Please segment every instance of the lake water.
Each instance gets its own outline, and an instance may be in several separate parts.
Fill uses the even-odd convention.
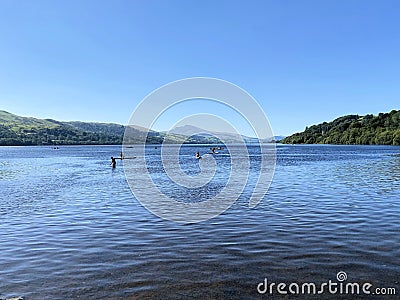
[[[62,146],[58,151],[48,147],[0,147],[0,298],[23,296],[27,299],[188,299],[246,299],[273,298],[275,295],[259,295],[256,286],[266,278],[271,282],[311,282],[320,283],[335,279],[339,271],[345,271],[349,282],[370,282],[375,287],[395,287],[398,294],[387,299],[399,299],[400,253],[400,147],[374,146],[303,146],[278,145],[276,170],[271,187],[262,202],[254,209],[248,208],[248,198],[251,193],[250,183],[236,203],[222,215],[205,222],[183,225],[160,219],[149,212],[133,197],[125,178],[120,161],[115,170],[110,167],[110,155],[118,156],[121,146]],[[194,163],[184,157],[193,157],[195,150],[203,151],[207,146],[188,146],[181,149],[183,164]],[[257,149],[250,148],[250,159],[257,159]],[[162,172],[162,168],[152,168],[155,178]],[[335,298],[339,296],[324,294],[316,298]],[[186,194],[177,189],[181,200]],[[218,179],[212,192],[218,192]],[[185,196],[197,198],[196,193]],[[175,190],[165,191],[173,195]]]

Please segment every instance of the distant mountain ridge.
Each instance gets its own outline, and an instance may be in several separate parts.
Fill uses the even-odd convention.
[[[80,122],[80,121],[63,122],[50,119],[40,119],[29,117],[23,117],[4,111],[0,111],[0,145],[72,145],[121,144],[122,142],[126,127],[122,125],[110,123]],[[137,126],[129,126],[131,143],[137,143],[146,138],[147,143],[151,143],[158,144],[163,142],[166,134],[148,130]],[[169,135],[167,141],[170,143],[176,143],[185,141],[187,137],[175,135]],[[192,139],[191,142],[197,142]]]
[[[171,130],[170,133],[187,136],[194,136],[198,137],[207,138],[217,137],[222,140],[223,140],[227,143],[240,143],[244,141],[246,143],[257,143],[260,141],[256,138],[247,136],[236,133],[221,132],[217,131],[212,131],[204,129],[191,125],[185,125],[183,126],[177,127]],[[269,139],[261,140],[261,142],[271,142],[277,139]]]
[[[5,111],[0,111],[0,145],[47,145],[70,144],[112,144],[121,142],[121,127],[115,124],[101,125],[94,123],[72,122],[62,122],[50,119],[40,119],[29,117],[23,117],[15,115]],[[97,125],[99,128],[95,129]]]
[[[23,117],[4,111],[0,111],[0,145],[74,145],[121,144],[123,139],[126,127],[120,124],[106,123],[85,122],[75,121],[65,122],[48,119],[40,119],[29,117]],[[242,138],[248,143],[259,141],[254,138],[227,133],[211,132],[192,126],[191,131],[200,133],[192,135],[188,131],[188,127],[179,127],[169,133],[165,132],[149,131],[138,126],[129,126],[131,143],[137,143],[146,138],[146,142],[151,144],[172,143],[215,144],[220,144],[222,143],[218,136],[229,143],[237,143]]]
[[[400,110],[393,110],[388,113],[380,113],[376,116],[369,114],[364,116],[356,115],[349,115],[338,118],[330,122],[326,122],[308,127],[302,132],[294,134],[283,139],[281,142],[288,144],[342,144],[383,145],[400,145]]]

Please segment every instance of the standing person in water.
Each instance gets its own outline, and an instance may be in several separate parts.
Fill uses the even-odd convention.
[[[124,159],[124,155],[122,151],[120,154],[120,158],[121,160]]]
[[[112,168],[116,168],[116,159],[113,157],[111,157],[111,162]]]

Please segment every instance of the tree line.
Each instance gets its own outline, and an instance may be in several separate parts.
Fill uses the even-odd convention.
[[[281,142],[287,144],[344,144],[348,145],[352,144],[365,145],[400,145],[400,110],[393,110],[388,113],[380,113],[376,116],[369,114],[364,116],[354,115],[349,115],[337,118],[331,122],[326,122],[308,127],[302,132],[294,134],[283,139]]]

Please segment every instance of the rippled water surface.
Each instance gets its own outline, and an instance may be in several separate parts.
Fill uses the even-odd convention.
[[[323,282],[336,279],[338,271],[346,272],[349,280],[355,282],[371,282],[374,286],[395,287],[400,294],[400,147],[366,146],[278,146],[276,171],[271,187],[262,202],[254,209],[247,208],[252,185],[257,172],[250,173],[249,184],[237,202],[223,214],[211,220],[197,224],[182,225],[162,220],[148,212],[134,199],[125,178],[120,161],[115,170],[111,170],[109,157],[119,155],[121,146],[69,146],[54,150],[49,147],[0,147],[0,298],[24,296],[28,299],[169,299],[242,299],[263,298],[257,292],[257,284],[266,278],[273,282]],[[214,195],[225,184],[226,176],[215,177],[208,187],[199,193],[193,193],[177,188],[166,189],[163,172],[155,154],[153,160],[148,161],[149,169],[166,193],[179,199],[197,200]],[[192,159],[195,151],[204,152],[208,147],[188,146],[180,150],[182,171],[196,173],[196,162]],[[230,160],[221,155],[217,160],[217,167],[224,171]],[[258,149],[249,147],[252,162],[260,158]]]

